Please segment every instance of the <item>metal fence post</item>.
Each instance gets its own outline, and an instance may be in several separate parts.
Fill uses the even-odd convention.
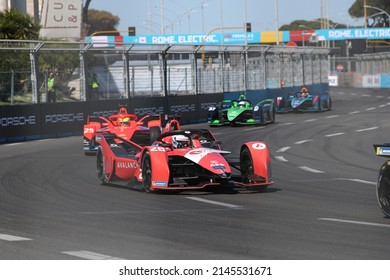
[[[82,49],[79,54],[80,62],[80,101],[86,101],[86,90],[87,86],[86,75],[85,54],[85,53]]]
[[[127,99],[129,99],[131,98],[130,91],[130,81],[129,76],[130,78],[129,71],[129,64],[128,51],[130,50],[127,50],[122,53],[123,64],[124,72],[123,70],[124,91],[124,97],[125,95]]]
[[[39,49],[43,46],[44,42],[40,42],[35,48],[30,49],[30,53],[31,73],[32,93],[32,103],[36,103],[34,104],[40,103],[39,89],[38,72],[38,53]]]
[[[243,53],[242,51],[242,58],[244,71],[243,76],[243,80],[244,90],[246,93],[247,89],[247,77],[248,73],[247,69],[248,57],[247,47]]]
[[[219,52],[219,57],[220,69],[219,67],[220,71],[220,92],[224,93],[224,63],[225,65],[224,58],[224,52],[220,51]]]

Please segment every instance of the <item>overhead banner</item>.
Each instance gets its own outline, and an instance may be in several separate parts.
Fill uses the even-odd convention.
[[[42,27],[40,32],[40,36],[51,39],[64,39],[79,40],[81,35],[82,15],[82,0],[45,0],[43,4],[43,9],[42,13],[41,22]]]
[[[258,43],[260,40],[260,32],[233,32],[231,33],[224,33],[222,34],[218,33],[206,35],[202,34],[183,34],[161,35],[118,36],[101,36],[85,37],[85,42],[92,42],[96,44],[96,47],[113,47],[124,43],[127,44],[137,43],[142,44],[169,44],[204,45],[238,44],[245,44],[245,40],[248,44],[253,43]]]
[[[353,28],[349,29],[342,29],[320,30],[316,30],[315,33],[317,34],[320,41],[331,40],[351,40],[356,39],[379,40],[384,40],[390,38],[390,28]]]

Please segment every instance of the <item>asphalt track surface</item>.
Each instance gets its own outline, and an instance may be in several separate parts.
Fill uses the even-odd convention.
[[[222,142],[224,149],[236,152],[244,141],[261,140],[266,142],[271,152],[274,184],[264,191],[233,190],[207,191],[188,191],[177,194],[149,194],[139,190],[125,187],[101,186],[97,182],[95,157],[82,154],[82,136],[0,145],[0,259],[12,260],[125,259],[212,260],[216,259],[321,260],[377,260],[390,258],[390,219],[384,218],[377,204],[375,190],[378,169],[385,159],[375,156],[372,144],[389,142],[390,91],[381,90],[335,88],[332,92],[333,110],[328,112],[296,114],[277,114],[276,124],[257,127],[220,127],[211,129]],[[204,128],[205,124],[186,126]]]

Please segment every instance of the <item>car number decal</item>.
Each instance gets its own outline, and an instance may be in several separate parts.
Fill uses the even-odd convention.
[[[258,150],[262,150],[266,148],[266,145],[263,143],[254,143],[253,145],[252,143],[252,148]]]
[[[94,133],[94,128],[86,127],[88,128],[84,128],[84,133]]]
[[[150,150],[152,152],[165,152],[166,151],[165,148],[161,147],[151,147]]]

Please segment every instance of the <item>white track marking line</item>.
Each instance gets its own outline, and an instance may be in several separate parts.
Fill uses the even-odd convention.
[[[284,152],[288,150],[289,149],[291,148],[289,147],[283,147],[276,151],[277,152]]]
[[[386,106],[387,105],[383,104],[378,106],[380,107],[381,108],[382,108]]]
[[[329,119],[339,117],[339,115],[334,115],[330,116],[327,116],[326,119]]]
[[[360,111],[355,111],[348,113],[349,115],[356,114],[360,113]]]
[[[219,202],[211,200],[201,198],[197,197],[187,197],[185,198],[201,202],[215,205],[222,206],[235,209],[240,208],[242,208],[242,206],[231,204]]]
[[[276,159],[283,162],[287,162],[289,161],[282,156],[275,156],[275,160]]]
[[[375,107],[371,107],[364,110],[368,111],[375,110],[377,108]]]
[[[62,253],[86,259],[93,260],[121,260],[120,258],[112,257],[113,256],[104,255],[88,251],[63,251]]]
[[[390,229],[390,225],[388,224],[383,224],[367,222],[358,221],[348,220],[341,219],[327,218],[320,218],[317,220],[330,221],[344,223],[356,224],[361,225],[375,226],[380,227],[389,227]]]
[[[343,179],[343,180],[355,182],[360,183],[374,185],[378,184],[375,182],[369,181],[358,179]]]
[[[16,143],[4,144],[7,146],[13,146],[20,145],[23,143],[20,142]]]
[[[371,95],[366,94],[362,94],[363,97],[371,97]]]
[[[292,125],[295,123],[289,122],[291,123],[284,123],[278,125],[282,126]]]
[[[338,92],[338,94],[343,95],[346,93],[344,92]]]
[[[358,95],[355,93],[351,93],[352,96]]]
[[[380,98],[384,98],[384,96],[378,95],[375,97]]]
[[[331,137],[343,135],[346,133],[343,132],[339,132],[341,133],[337,133],[325,135],[325,137]]]
[[[32,239],[16,236],[4,234],[0,234],[0,240],[11,241],[23,241],[32,240]]]
[[[250,131],[254,130],[263,129],[266,127],[264,126],[260,126],[256,127],[248,128],[244,129],[244,131]]]
[[[308,119],[303,122],[313,122],[317,120],[318,119]]]
[[[371,127],[369,128],[362,129],[356,130],[355,131],[357,132],[361,132],[373,130],[378,129],[378,127]]]
[[[314,173],[326,173],[324,172],[319,170],[313,169],[309,167],[305,166],[299,166],[301,167],[297,167],[299,168],[306,171]]]
[[[297,144],[297,145],[312,141],[314,140],[312,139],[307,139],[299,141],[298,141],[293,144]]]

